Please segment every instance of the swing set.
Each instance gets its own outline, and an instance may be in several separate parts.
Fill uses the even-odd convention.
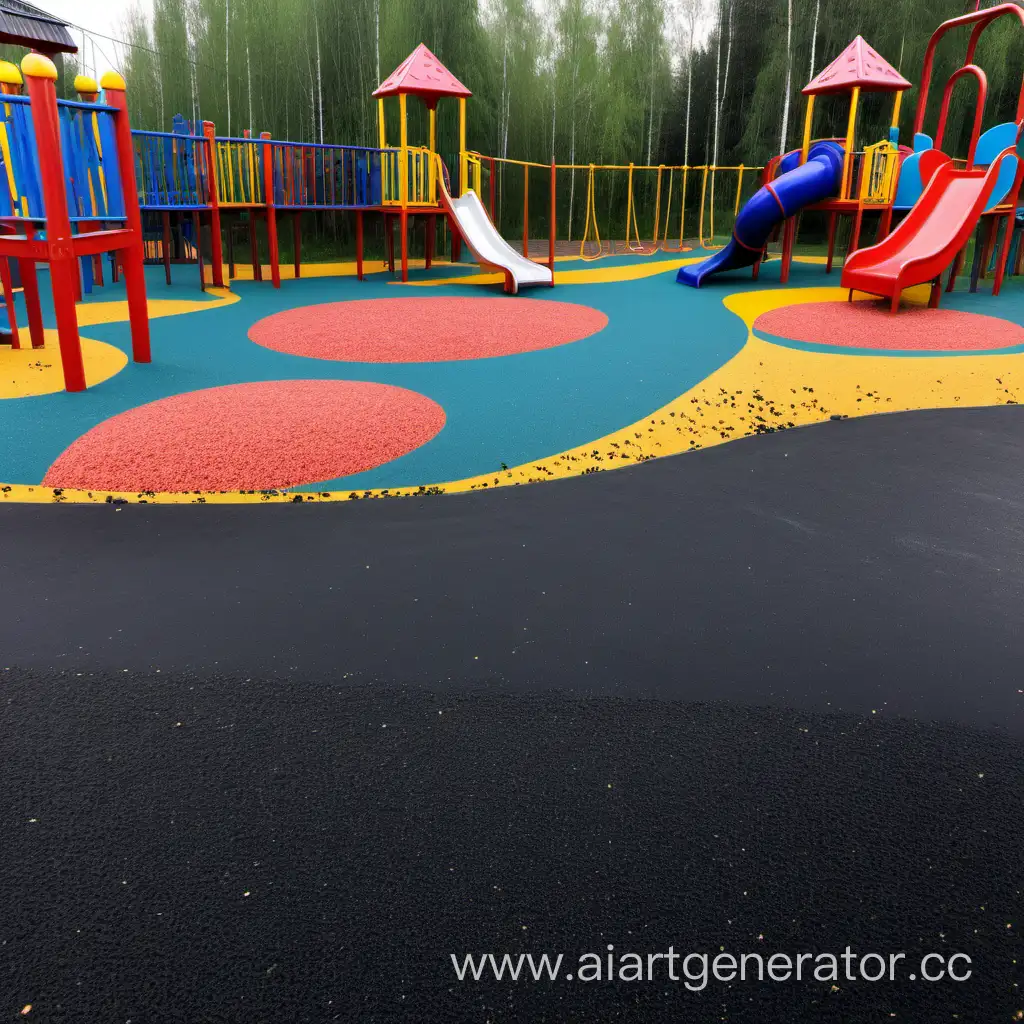
[[[702,248],[714,248],[716,187],[720,196],[722,175],[735,175],[735,188],[728,212],[735,218],[742,202],[744,185],[760,185],[761,166],[659,165],[546,164],[469,152],[468,183],[480,196],[495,223],[500,215],[502,203],[501,171],[506,167],[522,169],[521,189],[523,205],[523,253],[529,256],[530,172],[534,169],[552,173],[586,174],[585,225],[578,251],[579,259],[594,261],[616,253],[615,243],[607,240],[611,231],[606,232],[603,240],[598,214],[598,192],[614,182],[614,174],[626,174],[625,249],[618,253],[647,256],[659,252],[685,252],[687,201],[696,202],[696,193],[689,183],[700,178],[700,189],[697,237]],[[648,222],[638,199],[638,183],[644,174],[656,174],[653,211]],[[641,224],[651,224],[649,236],[641,231]],[[678,201],[678,224],[675,219]]]
[[[626,251],[639,255],[651,255],[657,251],[674,252],[688,251],[684,242],[686,227],[686,209],[690,176],[700,175],[700,201],[697,237],[702,248],[714,248],[715,226],[715,196],[716,176],[723,173],[736,174],[735,198],[732,207],[733,219],[738,214],[741,203],[745,175],[761,171],[762,167],[699,165],[564,165],[568,170],[586,170],[587,177],[586,221],[578,255],[589,262],[615,253],[613,244],[606,250],[601,240],[596,207],[597,172],[627,172],[625,230]],[[657,171],[651,240],[642,242],[637,216],[638,205],[634,186],[636,173]],[[679,193],[678,238],[669,242],[676,191],[674,178],[679,175]],[[709,232],[705,236],[705,223]]]

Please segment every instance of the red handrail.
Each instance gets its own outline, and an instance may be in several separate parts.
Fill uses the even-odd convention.
[[[934,148],[941,151],[953,87],[960,78],[968,75],[974,77],[978,84],[975,112],[967,158],[967,169],[973,168],[976,146],[980,136],[985,104],[987,97],[987,77],[981,68],[973,64],[966,64],[956,71],[948,78],[944,91],[939,120],[934,142]]]
[[[1001,16],[1013,14],[1024,28],[1024,10],[1015,3],[1003,3],[987,9],[970,13],[944,22],[934,31],[929,41],[924,59],[914,125],[915,135],[923,129],[935,53],[938,43],[945,34],[952,29],[969,24],[975,25],[969,41],[964,66],[971,66],[978,40],[986,27]],[[1024,79],[1022,79],[1015,120],[1019,122],[1024,116]],[[940,114],[940,124],[944,125],[947,113],[948,93],[944,98],[943,110]]]

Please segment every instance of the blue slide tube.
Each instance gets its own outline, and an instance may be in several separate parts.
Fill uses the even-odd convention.
[[[733,230],[733,236],[725,247],[700,263],[679,268],[676,281],[698,288],[706,278],[721,272],[751,266],[761,258],[766,244],[775,226],[807,206],[835,195],[840,189],[844,156],[843,148],[835,142],[824,141],[813,144],[809,152],[807,162],[781,174],[772,182],[758,190],[739,211]]]

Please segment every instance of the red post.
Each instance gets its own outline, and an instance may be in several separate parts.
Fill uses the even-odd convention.
[[[294,278],[299,280],[301,268],[301,213],[295,212],[292,216],[293,242],[294,253],[293,257],[294,263]]]
[[[13,283],[9,263],[7,258],[0,257],[0,281],[2,285],[3,296],[7,311],[11,340],[11,346],[13,350],[19,350],[21,346],[14,301]]]
[[[554,286],[556,232],[556,166],[553,160],[550,170],[550,213],[549,236],[549,268],[551,272],[551,286]]]
[[[47,249],[65,388],[71,392],[86,390],[86,381],[75,304],[78,268],[76,262],[63,178],[63,167],[59,138],[59,122],[55,85],[58,75],[53,62],[40,54],[31,53],[22,60],[22,70],[26,78],[35,130],[42,191],[46,213]]]
[[[408,283],[408,212],[404,207],[399,216],[400,226],[401,264],[401,280]]]
[[[524,257],[529,258],[529,166],[524,163],[523,174],[524,182],[523,186],[524,190],[523,227],[523,253]]]
[[[364,277],[363,262],[364,233],[363,214],[363,210],[358,210],[356,214],[356,259],[357,279],[362,281]]]
[[[203,134],[205,138],[205,155],[207,174],[208,200],[210,208],[212,279],[215,286],[224,288],[223,267],[223,259],[218,189],[218,178],[216,160],[215,126],[212,122],[203,121]]]
[[[125,226],[132,234],[131,243],[120,252],[125,279],[134,361],[149,364],[151,357],[148,309],[145,286],[143,233],[135,173],[135,160],[123,78],[115,72],[109,71],[100,79],[108,105],[115,108],[114,123],[117,146],[117,157],[122,186],[124,207],[126,216]]]
[[[826,268],[826,274],[831,274],[833,267],[834,253],[837,224],[837,216],[835,212],[829,213],[828,230],[828,244]]]
[[[425,238],[425,269],[429,270],[432,265],[434,250],[434,246],[436,231],[436,216],[432,214],[426,217]]]
[[[43,348],[45,344],[45,337],[36,269],[34,261],[27,259],[18,259],[19,275],[21,279],[29,326],[32,348]],[[26,235],[30,238],[34,236],[34,231],[31,225],[26,225]]]
[[[205,291],[205,278],[204,263],[200,241],[201,237],[201,222],[199,212],[195,211],[193,214],[193,226],[194,236],[196,240],[195,248],[201,291]]]
[[[786,219],[783,231],[782,254],[782,263],[780,271],[780,282],[784,284],[788,282],[792,258],[794,240],[795,236],[795,218],[791,217]]]
[[[272,283],[274,288],[280,288],[279,252],[273,175],[274,174],[273,146],[268,142],[264,144],[262,153],[268,242]],[[269,140],[271,136],[269,132],[262,132],[259,138]]]
[[[490,216],[492,221],[496,224],[495,217],[495,193],[496,187],[495,162],[493,158],[490,158],[489,191],[489,196]]]
[[[170,286],[172,282],[171,275],[171,236],[170,211],[162,211],[162,239],[163,259],[166,284]]]

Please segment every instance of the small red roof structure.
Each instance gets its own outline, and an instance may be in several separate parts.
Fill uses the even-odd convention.
[[[421,96],[428,107],[434,107],[440,96],[471,97],[471,91],[452,75],[431,51],[422,42],[375,91],[372,97],[377,98],[405,93]]]
[[[911,88],[911,84],[864,40],[859,34],[834,61],[801,90],[806,95],[847,92],[858,86],[863,92],[880,92],[901,91]]]

